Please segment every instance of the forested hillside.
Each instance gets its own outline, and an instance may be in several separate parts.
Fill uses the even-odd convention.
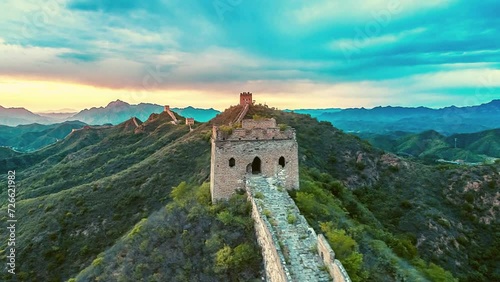
[[[208,203],[207,184],[202,184],[209,179],[211,124],[229,124],[241,109],[238,105],[230,108],[206,124],[196,124],[192,132],[186,125],[173,125],[169,116],[164,113],[153,115],[137,127],[131,120],[113,127],[87,128],[74,132],[62,141],[34,153],[10,156],[0,159],[0,170],[16,169],[19,188],[16,208],[20,229],[18,235],[19,281],[64,281],[72,278],[78,281],[137,281],[143,279],[161,280],[165,277],[172,277],[173,281],[230,281],[258,279],[262,268],[260,254],[256,249],[248,208],[241,196],[235,196],[230,202],[213,205]],[[499,249],[498,199],[500,183],[497,165],[461,168],[420,164],[385,153],[359,138],[336,129],[328,122],[320,122],[308,116],[284,112],[256,104],[250,108],[247,117],[275,117],[280,124],[286,124],[296,128],[301,169],[301,190],[291,193],[302,212],[316,230],[325,234],[355,281],[454,281],[494,281],[500,279],[495,251]],[[5,198],[2,198],[2,214],[5,214]],[[250,268],[240,267],[247,262]]]
[[[462,160],[466,162],[492,163],[494,159],[500,158],[500,129],[494,129],[473,133],[454,134],[449,136],[445,136],[433,130],[423,132],[415,134],[404,132],[391,132],[383,134],[359,133],[355,134],[368,141],[376,147],[401,155],[417,158],[434,164],[438,158],[452,161],[457,160]]]
[[[87,124],[77,121],[69,121],[65,122],[47,125],[38,124],[20,125],[13,127],[0,125],[0,146],[4,146],[13,148],[18,151],[33,151],[54,143],[65,138],[74,129],[79,129],[85,126]]]

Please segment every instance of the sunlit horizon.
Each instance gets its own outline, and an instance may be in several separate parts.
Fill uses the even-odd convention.
[[[378,106],[394,106],[442,108],[448,106],[467,106],[483,104],[500,97],[500,20],[495,13],[496,2],[492,0],[477,2],[452,0],[448,1],[354,1],[342,3],[326,0],[302,2],[278,0],[264,5],[250,1],[234,1],[222,10],[210,1],[135,2],[131,1],[65,0],[49,2],[2,1],[0,8],[0,107],[23,107],[35,112],[56,111],[60,109],[81,110],[87,108],[105,106],[110,102],[119,99],[131,104],[150,103],[180,107],[212,108],[222,110],[237,103],[237,94],[244,91],[254,92],[257,102],[282,109],[319,108],[370,108]]]
[[[333,95],[319,91],[315,94],[324,98],[320,101],[283,93],[256,92],[248,88],[237,89],[233,92],[224,93],[218,92],[205,92],[194,90],[175,90],[171,91],[159,90],[113,89],[73,83],[36,80],[20,80],[12,78],[10,79],[0,79],[0,88],[4,91],[0,105],[6,108],[24,108],[35,113],[70,113],[92,108],[104,107],[113,101],[120,100],[132,105],[143,103],[149,103],[161,105],[168,105],[179,108],[184,108],[189,106],[206,109],[211,108],[222,111],[238,103],[238,93],[246,91],[253,92],[256,103],[263,104],[280,109],[298,109],[353,108],[371,108],[379,106],[392,106],[441,108],[449,106],[472,106],[490,102],[493,98],[480,100],[473,96],[465,99],[460,99],[454,103],[449,104],[447,99],[440,103],[431,105],[426,104],[424,99],[420,104],[409,103],[386,103],[379,99],[365,99],[344,97],[339,100]]]

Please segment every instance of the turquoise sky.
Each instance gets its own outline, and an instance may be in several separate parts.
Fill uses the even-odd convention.
[[[281,108],[368,107],[379,105],[395,105],[440,107],[454,104],[458,106],[478,104],[500,98],[500,1],[406,0],[343,1],[325,0],[310,1],[284,0],[267,1],[257,0],[152,0],[148,1],[76,0],[21,1],[4,0],[0,4],[0,106],[44,105],[42,99],[54,102],[38,108],[81,108],[120,99],[130,102],[152,102],[182,106],[190,105],[219,108],[236,103],[235,95],[243,91],[254,92],[258,100]],[[73,97],[65,103],[58,104],[61,97]]]

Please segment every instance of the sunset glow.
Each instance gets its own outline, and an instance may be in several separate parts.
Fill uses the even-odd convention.
[[[145,103],[169,104],[180,107],[190,106],[221,109],[235,103],[235,95],[243,91],[254,92],[258,101],[280,108],[325,108],[368,107],[388,105],[441,107],[451,105],[463,106],[483,103],[499,98],[500,80],[499,20],[495,11],[496,1],[473,3],[465,1],[427,1],[423,3],[412,1],[355,1],[344,3],[322,0],[303,2],[274,1],[266,6],[258,1],[234,1],[221,8],[210,1],[185,2],[181,1],[129,1],[57,0],[34,2],[7,0],[0,5],[0,105],[7,107],[24,107],[33,111],[69,109],[79,110],[95,106],[103,106],[117,98],[132,104]]]

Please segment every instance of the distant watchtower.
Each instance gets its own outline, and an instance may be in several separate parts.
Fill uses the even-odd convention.
[[[252,99],[252,93],[250,92],[243,92],[241,93],[240,94],[240,105],[244,105],[243,106],[247,104],[251,105],[253,100]]]
[[[214,125],[212,135],[211,168],[211,189],[212,201],[229,198],[237,189],[245,189],[245,175],[250,174],[259,174],[269,177],[275,177],[280,185],[287,189],[298,189],[299,185],[298,158],[298,146],[293,128],[283,128],[277,127],[275,118],[258,120],[248,119],[242,120],[242,128],[218,127]]]

